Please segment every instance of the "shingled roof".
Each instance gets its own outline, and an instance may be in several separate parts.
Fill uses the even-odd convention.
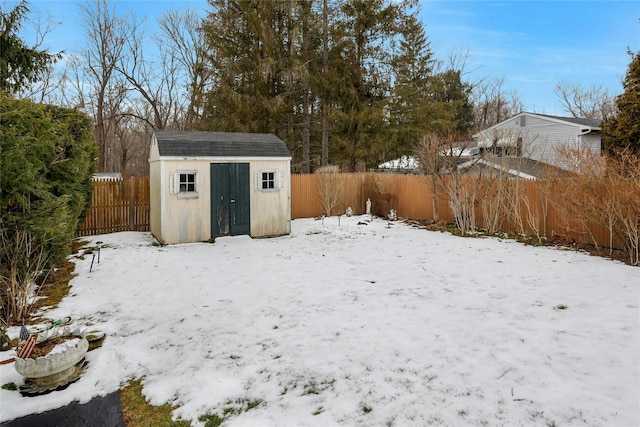
[[[547,117],[572,123],[590,127],[595,128],[599,128],[601,125],[601,120],[599,119],[582,118],[572,117],[564,117],[548,115],[545,114],[531,113],[543,117]]]
[[[485,168],[491,168],[503,172],[512,177],[532,179],[539,178],[548,178],[562,176],[566,176],[569,172],[565,170],[549,164],[527,158],[519,157],[501,157],[499,158],[485,158],[473,159],[458,165],[458,169],[472,169],[481,170]]]
[[[290,157],[290,153],[284,142],[272,134],[189,131],[177,131],[155,130],[154,134],[158,143],[159,156],[166,157]]]

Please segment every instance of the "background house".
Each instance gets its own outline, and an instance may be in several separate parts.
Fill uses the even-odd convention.
[[[543,162],[524,157],[508,156],[499,156],[483,155],[464,161],[458,165],[458,169],[463,170],[465,175],[470,176],[499,176],[511,178],[526,179],[535,179],[561,176],[568,173],[566,170]]]
[[[419,173],[419,164],[417,160],[414,156],[408,156],[404,155],[397,159],[391,160],[378,165],[377,170],[383,172],[406,173]]]
[[[600,120],[591,119],[560,117],[533,113],[523,112],[493,126],[474,135],[481,153],[490,152],[500,157],[507,156],[525,158],[555,166],[562,167],[563,163],[561,154],[562,150],[588,150],[595,153],[600,153],[601,147]]]
[[[244,234],[257,237],[284,235],[290,232],[291,211],[290,204],[290,154],[284,142],[274,135],[266,134],[211,132],[155,131],[152,137],[149,159],[150,165],[150,230],[157,240],[166,244],[206,241],[219,236]]]

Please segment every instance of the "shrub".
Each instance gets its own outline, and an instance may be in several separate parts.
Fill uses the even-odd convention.
[[[339,177],[339,170],[337,166],[325,166],[316,170],[315,172],[318,176],[318,191],[323,207],[324,213],[326,216],[330,216],[332,212],[338,205],[342,199],[343,185]]]
[[[95,143],[91,134],[92,125],[90,119],[84,114],[74,110],[33,103],[27,100],[17,100],[0,93],[0,199],[0,315],[3,322],[10,323],[21,322],[28,312],[38,284],[54,265],[63,261],[69,253],[70,245],[79,222],[89,206],[92,188],[91,181],[96,153]]]

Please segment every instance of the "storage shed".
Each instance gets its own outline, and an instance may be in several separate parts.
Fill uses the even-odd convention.
[[[156,130],[152,136],[149,159],[150,165],[150,230],[158,241],[167,244],[208,241],[218,236],[235,235],[249,235],[253,237],[267,237],[289,234],[291,225],[290,188],[290,154],[284,142],[273,134],[179,131],[164,131]]]

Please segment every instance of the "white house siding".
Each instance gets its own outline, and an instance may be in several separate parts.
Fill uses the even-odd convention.
[[[522,137],[522,156],[535,160],[554,165],[560,165],[559,150],[564,147],[573,149],[593,147],[595,149],[600,150],[600,136],[592,134],[581,135],[584,126],[550,118],[527,114],[521,114],[478,134],[477,138],[479,147],[488,147],[491,142],[497,136],[502,139],[504,145],[515,145],[518,138]],[[525,117],[525,126],[519,126],[523,117]]]
[[[587,134],[581,136],[581,148],[584,149],[589,150],[595,153],[599,153],[601,150],[601,136],[598,134]]]
[[[561,164],[558,158],[560,148],[570,148],[574,149],[579,148],[577,138],[580,133],[580,129],[579,125],[573,125],[552,121],[534,116],[527,116],[526,129],[526,136],[524,140],[527,147],[525,153],[530,153],[529,158],[554,165]]]

